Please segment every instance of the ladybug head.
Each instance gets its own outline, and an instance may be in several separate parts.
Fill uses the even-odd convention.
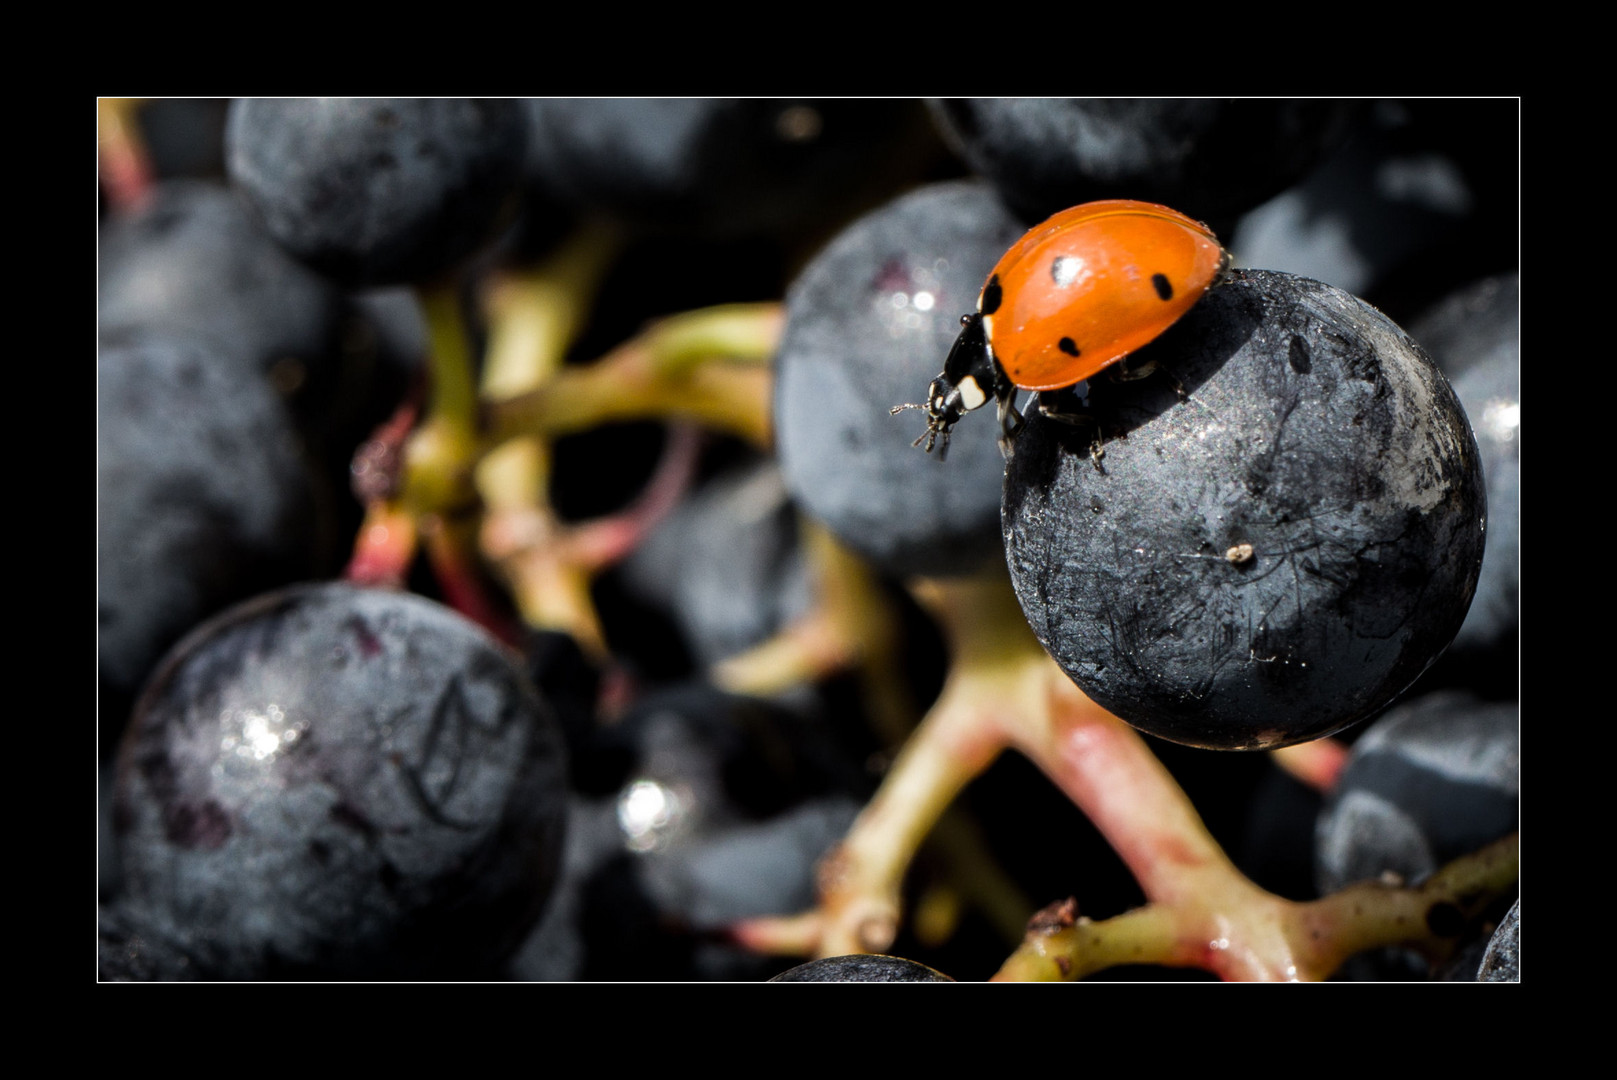
[[[996,388],[995,368],[980,315],[973,313],[962,317],[962,330],[946,359],[944,370],[931,382],[925,403],[909,403],[893,407],[890,415],[908,409],[925,409],[928,417],[927,429],[911,444],[919,447],[924,440],[926,452],[930,452],[941,437],[940,458],[946,456],[950,431],[966,412],[979,408],[989,400]]]
[[[925,440],[925,451],[930,452],[941,437],[940,459],[946,457],[950,433],[953,425],[969,410],[959,387],[951,382],[946,373],[935,378],[930,385],[926,403],[906,403],[889,409],[891,416],[908,409],[925,409],[928,417],[927,427],[911,446],[918,446]]]

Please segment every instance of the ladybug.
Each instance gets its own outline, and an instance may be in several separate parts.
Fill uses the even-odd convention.
[[[1054,391],[1075,385],[1114,365],[1164,332],[1229,273],[1230,257],[1207,226],[1166,206],[1136,200],[1101,200],[1066,209],[1029,231],[1000,258],[980,292],[976,312],[961,317],[962,331],[947,356],[942,373],[932,381],[926,402],[895,406],[890,412],[925,408],[929,426],[914,442],[930,452],[941,437],[940,457],[946,453],[950,431],[963,415],[995,399],[1002,430],[1001,447],[1009,456],[1009,439],[1023,420],[1013,405],[1017,390]],[[1040,409],[1060,419],[1077,419],[1054,411],[1041,395]]]

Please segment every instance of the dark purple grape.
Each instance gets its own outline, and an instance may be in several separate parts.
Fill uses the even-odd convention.
[[[122,726],[135,694],[163,653],[201,619],[256,592],[311,576],[325,563],[313,482],[285,409],[266,383],[220,361],[210,339],[183,339],[126,331],[105,334],[98,357],[98,679],[103,735],[112,736]]]
[[[777,961],[749,954],[727,940],[726,929],[737,919],[803,910],[815,902],[814,865],[848,830],[868,790],[860,769],[826,741],[822,725],[772,705],[695,685],[650,694],[621,719],[601,728],[574,752],[582,797],[575,805],[578,835],[570,842],[559,910],[532,937],[512,967],[512,977],[525,979],[692,980],[755,980],[780,969]]]
[[[868,983],[950,982],[956,981],[925,965],[902,958],[880,955],[850,955],[821,959],[800,965],[772,978],[769,982],[845,982]]]
[[[233,191],[214,182],[176,181],[157,186],[149,206],[103,230],[98,305],[102,339],[135,332],[205,341],[213,362],[229,367],[236,377],[265,380],[288,405],[310,455],[322,466],[326,487],[346,498],[348,466],[356,446],[383,420],[402,393],[420,352],[401,364],[380,348],[368,309],[356,310],[333,283],[282,251]]]
[[[1482,455],[1488,490],[1489,524],[1484,559],[1476,599],[1455,643],[1456,648],[1483,648],[1504,655],[1510,663],[1519,624],[1518,582],[1520,517],[1519,362],[1498,360],[1468,372],[1455,381],[1455,390],[1470,415]]]
[[[1322,893],[1390,872],[1415,885],[1446,863],[1505,836],[1518,828],[1519,757],[1519,710],[1515,703],[1484,703],[1461,691],[1444,691],[1400,703],[1376,721],[1353,746],[1352,755],[1318,821],[1316,833],[1316,879]]]
[[[1176,742],[1225,749],[1271,748],[1318,737],[1374,715],[1407,687],[1453,639],[1472,597],[1482,554],[1485,503],[1478,451],[1455,395],[1432,363],[1401,330],[1360,300],[1316,282],[1256,270],[1212,291],[1167,333],[1135,355],[1137,363],[1155,362],[1184,386],[1183,401],[1169,379],[1091,380],[1086,401],[1069,395],[1066,411],[1087,413],[1086,423],[1059,423],[1035,411],[1018,437],[1005,480],[1004,534],[1011,575],[1029,622],[1048,651],[1089,696],[1136,727]]]
[[[1481,455],[1487,490],[1489,516],[1485,552],[1476,597],[1452,648],[1459,660],[1477,668],[1490,667],[1513,682],[1519,623],[1518,576],[1520,517],[1520,340],[1519,275],[1510,275],[1481,281],[1446,301],[1412,326],[1412,333],[1452,378],[1454,389],[1471,422]]]
[[[976,173],[988,178],[1031,224],[1076,203],[1105,198],[1129,198],[1165,203],[1200,220],[1217,220],[1252,208],[1304,173],[1337,138],[1353,105],[1323,100],[1010,98],[1006,99],[950,99],[929,103],[945,137]]]
[[[1404,700],[1375,721],[1353,747],[1352,757],[1316,820],[1313,873],[1320,892],[1332,892],[1351,883],[1389,875],[1416,885],[1446,863],[1476,850],[1518,828],[1519,718],[1516,704],[1485,703],[1464,692],[1448,690]],[[1475,927],[1455,926],[1453,931],[1462,936],[1454,956],[1435,970],[1427,959],[1407,949],[1378,949],[1350,958],[1337,977],[1350,980],[1474,980],[1486,941],[1470,939]]]
[[[1406,112],[1394,103],[1379,103],[1345,142],[1306,179],[1245,215],[1229,239],[1243,264],[1315,278],[1356,294],[1366,294],[1403,262],[1435,244],[1461,223],[1472,209],[1473,198],[1463,175],[1452,161],[1431,153],[1430,148],[1406,146],[1396,130],[1408,124]]]
[[[798,517],[773,462],[760,462],[717,478],[676,509],[623,566],[631,586],[668,610],[703,666],[711,665],[760,643],[809,610],[813,600],[809,571],[798,543]]]
[[[328,584],[295,588],[255,599],[202,626],[175,649],[145,692],[120,753],[114,824],[123,874],[123,903],[191,958],[199,977],[231,979],[318,978],[478,978],[494,974],[542,913],[561,858],[566,769],[559,726],[511,656],[486,633],[447,609],[414,595]]]
[[[349,285],[416,283],[450,273],[515,216],[527,127],[521,103],[515,100],[431,99],[323,99],[241,99],[233,104],[227,132],[230,177],[279,243],[308,264]]]
[[[1476,980],[1484,982],[1521,982],[1519,906],[1519,898],[1513,905],[1490,939],[1480,965]]]
[[[590,878],[620,849],[620,836],[611,800],[568,796],[567,829],[559,874],[544,914],[521,945],[514,952],[504,972],[505,980],[524,982],[570,982],[580,980],[588,958],[588,947],[583,928],[584,890]]]
[[[862,806],[858,800],[840,794],[813,799],[766,820],[720,826],[675,824],[667,831],[693,827],[696,831],[641,852],[632,845],[645,842],[645,821],[632,816],[647,803],[665,798],[652,780],[636,779],[612,805],[611,819],[618,829],[618,849],[583,882],[579,921],[587,949],[579,977],[594,980],[756,980],[779,968],[779,961],[749,953],[726,940],[727,927],[738,919],[806,910],[815,902],[815,866],[847,832]]]
[[[145,100],[138,110],[137,121],[154,173],[160,178],[183,177],[222,179],[225,173],[224,135],[229,99],[215,98],[155,98]]]
[[[1244,216],[1226,239],[1241,265],[1282,271],[1320,280],[1360,296],[1404,324],[1425,345],[1411,318],[1453,289],[1484,274],[1513,270],[1519,263],[1516,251],[1518,127],[1514,101],[1469,99],[1445,101],[1380,101],[1365,109],[1343,143],[1302,180]]]
[[[291,391],[307,384],[312,370],[333,362],[345,301],[334,285],[284,253],[229,188],[206,181],[177,181],[157,186],[151,202],[138,213],[106,228],[101,241],[98,313],[103,335],[129,327],[150,329],[177,336],[202,337],[215,341],[215,362],[232,364],[237,372],[257,374]]]
[[[916,133],[923,123],[916,102],[899,100],[679,99],[616,98],[612,99],[531,99],[526,102],[531,126],[527,170],[534,185],[575,209],[604,213],[639,225],[720,235],[739,235],[826,217],[828,205],[839,205],[880,175],[917,142]]]
[[[352,297],[353,303],[363,313],[367,325],[376,338],[376,348],[386,361],[396,366],[412,370],[420,366],[419,362],[428,352],[429,340],[425,317],[414,291],[406,287],[387,287],[356,292]]]
[[[1456,382],[1469,371],[1504,357],[1520,365],[1520,274],[1513,272],[1479,280],[1451,294],[1409,323],[1410,332],[1451,380]]]
[[[1003,558],[997,529],[999,488],[1004,465],[996,440],[1000,431],[991,416],[960,424],[944,453],[925,453],[910,444],[927,427],[920,411],[889,414],[893,406],[922,400],[960,331],[960,316],[974,309],[987,273],[1025,229],[981,182],[949,182],[923,187],[852,224],[805,269],[787,295],[788,322],[778,354],[774,410],[781,470],[793,498],[850,546],[892,574],[954,575],[976,572]]]

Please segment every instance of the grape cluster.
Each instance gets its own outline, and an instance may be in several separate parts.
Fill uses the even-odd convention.
[[[998,978],[1457,978],[1517,981],[1519,340],[1514,101],[245,99],[229,102],[102,101],[97,373],[99,839],[98,976],[101,980],[953,981]],[[1158,201],[1208,224],[1233,256],[1233,270],[1129,365],[1063,391],[1077,422],[1019,398],[1020,426],[968,412],[938,454],[917,449],[915,411],[1003,252],[1050,213],[1109,197]]]

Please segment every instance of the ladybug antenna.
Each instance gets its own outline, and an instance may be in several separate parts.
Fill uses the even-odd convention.
[[[939,449],[939,461],[946,458],[951,433],[950,427],[940,422],[937,417],[931,417],[927,427],[920,436],[911,443],[912,447],[918,447],[925,442],[925,452],[931,453],[936,445]]]
[[[930,415],[926,429],[911,443],[912,447],[919,447],[925,441],[925,451],[930,453],[941,431],[944,437],[946,447],[948,434],[947,430],[941,427],[936,417]],[[910,409],[921,409],[930,411],[930,406],[925,403],[906,403],[889,408],[889,415],[896,415],[901,412]]]

